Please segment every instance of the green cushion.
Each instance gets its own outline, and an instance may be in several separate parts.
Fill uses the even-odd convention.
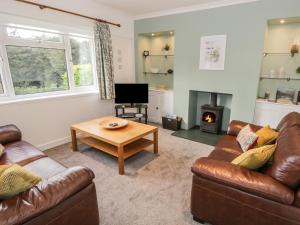
[[[276,148],[276,144],[272,145],[267,145],[257,148],[249,150],[240,155],[232,161],[232,165],[233,164],[248,168],[249,169],[254,170],[258,169],[268,162],[269,160],[272,156]]]
[[[12,197],[16,195],[29,189],[35,185],[40,181],[41,181],[41,178],[35,175],[30,171],[16,164],[12,164],[14,165],[1,165],[0,168],[0,199],[7,199]]]

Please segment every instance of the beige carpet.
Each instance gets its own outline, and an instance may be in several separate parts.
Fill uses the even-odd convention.
[[[45,152],[50,156],[68,167],[79,165],[87,166],[93,170],[96,176],[95,181],[96,185],[101,225],[190,225],[192,224],[199,225],[199,223],[193,221],[190,212],[190,195],[192,178],[192,174],[190,168],[194,161],[201,156],[207,156],[211,151],[213,147],[183,139],[169,135],[173,132],[159,128],[159,155],[155,156],[151,151],[145,151],[125,161],[125,169],[126,175],[119,177],[116,159],[101,152],[81,145],[81,152],[72,153],[70,144],[63,145]]]

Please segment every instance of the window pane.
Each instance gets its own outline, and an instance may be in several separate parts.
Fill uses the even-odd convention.
[[[0,73],[0,94],[3,94],[4,93],[3,86],[1,78],[1,70]]]
[[[93,80],[93,76],[91,59],[90,42],[88,39],[82,38],[76,38],[72,37],[71,39],[70,37],[71,47],[72,56],[73,68],[74,78],[75,82],[75,86],[79,87],[80,86],[88,86],[93,85],[94,81]]]
[[[10,69],[16,95],[32,94],[35,93],[57,91],[65,90],[69,89],[68,80],[67,69],[65,55],[65,51],[60,49],[40,48],[27,47],[13,46],[6,46]]]
[[[62,36],[58,34],[50,33],[39,31],[24,29],[21,28],[7,27],[7,35],[10,37],[18,38],[22,39],[38,41],[53,42],[62,42]]]

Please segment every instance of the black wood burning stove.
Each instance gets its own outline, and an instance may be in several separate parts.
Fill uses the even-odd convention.
[[[208,104],[201,106],[201,114],[202,116],[201,121],[201,125],[200,127],[202,131],[212,133],[218,134],[221,131],[223,114],[224,108],[223,106],[217,106],[217,100],[218,94],[216,93],[211,93],[210,100],[210,104]]]

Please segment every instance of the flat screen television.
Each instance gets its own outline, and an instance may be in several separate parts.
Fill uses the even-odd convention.
[[[117,83],[115,85],[115,91],[116,95],[115,102],[117,104],[123,104],[130,103],[131,105],[135,104],[148,103],[148,84],[143,83],[139,84],[118,83]]]

